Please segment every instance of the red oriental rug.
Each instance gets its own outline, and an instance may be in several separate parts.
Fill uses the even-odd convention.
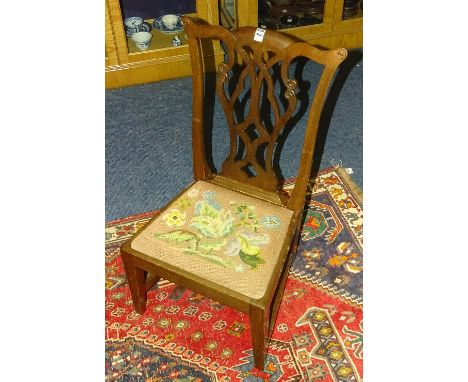
[[[200,295],[163,280],[148,293],[147,311],[141,316],[134,311],[118,247],[153,216],[156,211],[111,222],[106,225],[106,302],[105,307],[106,381],[175,381],[179,382],[228,381],[257,382],[262,381],[337,381],[342,382],[361,381],[363,368],[362,283],[362,195],[341,168],[331,168],[320,173],[313,187],[298,251],[293,263],[268,350],[266,366],[263,372],[254,369],[248,316]]]

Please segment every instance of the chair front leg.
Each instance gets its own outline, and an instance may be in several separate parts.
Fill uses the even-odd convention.
[[[274,327],[275,322],[282,299],[288,277],[291,264],[297,251],[299,240],[299,231],[297,231],[294,238],[290,248],[290,252],[287,260],[282,272],[279,283],[275,292],[271,306],[270,318],[269,327],[269,331],[268,336],[271,338]]]
[[[131,293],[134,306],[136,313],[143,314],[146,308],[147,296],[147,291],[145,285],[145,271],[135,265],[132,255],[121,250],[121,253],[126,273],[129,286]]]
[[[267,342],[268,338],[267,338],[269,330],[269,309],[261,308],[257,306],[251,305],[249,311],[249,316],[253,349],[253,352],[255,367],[262,371],[264,370],[265,358],[268,343]]]

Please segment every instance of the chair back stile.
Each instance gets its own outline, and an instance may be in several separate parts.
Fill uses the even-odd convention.
[[[201,39],[220,39],[225,40],[230,37],[230,33],[224,28],[218,26],[204,25],[196,24],[191,17],[182,16],[184,27],[187,33],[189,44],[189,48],[191,59],[193,90],[192,117],[192,142],[193,170],[195,180],[201,180],[209,178],[212,175],[206,159],[204,136],[204,61],[203,63]],[[194,31],[195,26],[196,32]]]
[[[193,83],[193,123],[192,128],[194,179],[206,179],[214,175],[207,163],[204,142],[204,77],[201,39],[216,39],[222,41],[227,51],[227,60],[219,64],[216,82],[216,91],[225,115],[229,130],[230,144],[229,153],[222,165],[219,175],[273,194],[280,194],[281,182],[273,166],[276,143],[283,130],[295,111],[297,101],[295,90],[298,84],[296,80],[289,78],[289,66],[294,59],[300,56],[306,57],[324,66],[309,111],[297,180],[290,198],[282,199],[285,207],[297,211],[302,209],[311,169],[315,142],[319,120],[327,92],[337,68],[347,55],[346,49],[323,51],[274,31],[267,30],[261,43],[253,39],[256,29],[253,27],[241,27],[232,32],[218,26],[204,25],[199,24],[189,17],[183,16],[183,22],[187,33],[192,61]],[[250,85],[250,105],[244,118],[239,120],[235,108],[241,94],[246,92],[245,85],[246,79]],[[287,102],[282,114],[275,90],[275,84],[271,74],[276,64],[279,68],[280,89],[284,89],[283,95]],[[268,103],[274,118],[269,129],[262,120],[261,109],[261,102]],[[242,67],[231,92],[227,86],[236,62],[242,62]]]

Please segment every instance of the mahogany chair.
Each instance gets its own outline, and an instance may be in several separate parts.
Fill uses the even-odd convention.
[[[192,145],[194,181],[183,190],[133,237],[120,248],[136,313],[144,314],[148,291],[161,277],[249,315],[255,365],[263,370],[268,338],[271,334],[285,285],[292,256],[297,246],[307,187],[312,166],[314,147],[320,117],[327,91],[337,68],[347,55],[346,49],[320,50],[275,31],[269,30],[255,40],[256,27],[244,27],[231,31],[219,26],[201,25],[189,17],[182,17],[188,38],[193,75]],[[309,111],[298,174],[293,190],[288,194],[281,188],[281,181],[273,162],[278,138],[296,108],[296,80],[289,78],[288,68],[292,60],[301,55],[324,66]],[[226,59],[218,67],[216,91],[228,122],[231,149],[219,173],[215,173],[207,161],[204,138],[204,74],[202,39],[222,40],[227,51]],[[242,119],[235,111],[239,95],[244,92],[246,81],[250,86],[250,102],[247,115]],[[271,126],[266,125],[260,111],[261,102],[269,102],[273,117]],[[275,86],[272,75],[274,66],[278,66],[276,81],[283,82],[282,86]],[[278,98],[273,92],[281,88],[284,98]],[[235,77],[231,74],[238,64],[242,68]],[[229,80],[235,81],[234,86],[228,87]],[[287,104],[281,111],[280,101]]]

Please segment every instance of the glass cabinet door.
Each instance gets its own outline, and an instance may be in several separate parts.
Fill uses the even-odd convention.
[[[265,29],[280,30],[287,34],[295,36],[314,45],[328,48],[332,48],[345,46],[351,48],[362,46],[363,0],[219,0],[219,7],[220,23],[229,28],[243,26],[257,26]]]
[[[310,33],[319,33],[331,28],[333,17],[334,0],[220,0],[220,22],[227,27],[229,27],[229,21],[236,26],[242,26],[246,25],[257,26],[266,29],[279,30],[283,30],[293,35],[306,35]]]
[[[197,16],[197,0],[120,0],[120,4],[123,22],[127,38],[128,52],[133,53],[176,47],[187,44],[187,39],[179,16],[185,14]],[[142,32],[135,36],[137,32]]]
[[[111,22],[111,31],[115,38],[120,65],[121,64],[173,57],[183,54],[188,54],[188,42],[180,17],[182,15],[187,15],[204,20],[210,23],[217,23],[218,15],[218,7],[217,0],[106,0]]]
[[[341,15],[342,20],[346,20],[358,18],[362,18],[363,8],[363,0],[344,0],[343,3],[343,7]]]
[[[190,57],[187,37],[181,21],[181,15],[187,15],[202,20],[210,24],[217,24],[219,19],[218,10],[218,0],[105,0],[106,4],[106,87],[111,88],[191,75]],[[222,60],[224,54],[219,43],[215,42],[210,45],[204,46],[204,54],[214,57],[213,65]]]
[[[326,0],[272,0],[268,1],[264,0],[258,0],[258,20],[259,26],[263,28],[279,30],[313,25],[322,24],[324,19],[325,7]]]
[[[235,28],[237,26],[236,20],[237,16],[236,5],[236,0],[219,0],[219,10],[220,24],[229,29]]]

